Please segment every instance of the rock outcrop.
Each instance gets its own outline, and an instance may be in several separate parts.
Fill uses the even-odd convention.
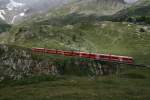
[[[28,49],[18,47],[14,46],[2,45],[0,45],[0,80],[1,80],[5,78],[18,79],[22,79],[20,78],[36,74],[57,74],[57,72],[55,68],[50,62],[45,59],[38,59],[38,56],[36,59],[36,56],[32,54],[32,52]]]

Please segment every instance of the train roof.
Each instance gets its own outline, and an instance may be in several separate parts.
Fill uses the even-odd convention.
[[[78,51],[64,50],[60,50],[54,49],[40,48],[34,47],[31,49],[40,49],[53,50],[61,51],[68,52],[73,52],[80,53],[91,54],[98,55],[107,56],[111,56],[123,58],[128,58],[133,59],[133,57],[127,56],[114,55],[108,54],[104,54],[96,53],[92,53],[86,52]]]

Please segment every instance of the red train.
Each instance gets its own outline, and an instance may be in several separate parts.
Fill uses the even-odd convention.
[[[120,56],[107,54],[103,54],[89,53],[84,52],[72,51],[57,50],[52,49],[38,48],[32,48],[32,51],[35,52],[43,53],[52,54],[56,54],[68,56],[76,56],[84,58],[89,58],[91,59],[103,61],[116,62],[131,64],[135,63],[134,62],[134,61],[132,57],[124,56]]]

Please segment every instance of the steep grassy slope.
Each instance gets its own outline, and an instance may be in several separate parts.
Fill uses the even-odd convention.
[[[122,20],[120,21],[124,20],[136,22],[144,22],[150,24],[150,11],[149,13],[150,9],[150,1],[148,0],[142,0],[136,3],[130,7],[126,9],[119,11],[118,13],[114,15],[114,18],[117,20]]]
[[[46,17],[32,19],[23,23],[13,26],[9,32],[8,37],[4,37],[8,44],[18,45],[17,48],[10,46],[10,48],[2,45],[0,49],[0,75],[8,75],[18,79],[23,76],[25,77],[29,75],[30,77],[19,80],[13,81],[5,79],[0,76],[0,95],[0,99],[5,100],[27,100],[25,99],[32,100],[34,99],[39,100],[47,100],[51,99],[58,100],[121,100],[148,100],[150,92],[150,68],[138,68],[130,66],[129,68],[124,66],[117,72],[120,74],[107,76],[98,77],[93,74],[93,68],[97,67],[92,61],[92,65],[89,60],[82,59],[88,64],[82,65],[76,58],[72,60],[71,57],[68,58],[56,56],[48,56],[44,54],[39,54],[33,55],[29,49],[25,50],[25,48],[18,48],[18,46],[29,47],[27,48],[38,47],[45,47],[55,49],[79,50],[83,51],[92,52],[133,56],[135,58],[135,62],[138,63],[150,65],[150,26],[143,25],[139,25],[126,22],[121,22],[101,21],[100,17],[94,14],[97,10],[92,10],[92,14],[85,10],[81,10],[69,13],[62,9],[63,12],[57,15],[57,14],[53,16],[49,15]],[[59,74],[59,77],[55,76],[40,76],[42,73],[47,74]],[[63,61],[61,62],[53,62],[57,60]],[[70,76],[75,75],[81,76],[80,77]],[[33,76],[32,78],[33,73],[38,76]],[[81,77],[85,75],[90,77]],[[104,0],[107,1],[115,1],[113,0]],[[80,11],[85,12],[81,14]],[[68,76],[61,76],[66,75]]]
[[[146,15],[144,16],[150,15],[149,8],[150,10],[150,4],[149,0],[142,0],[140,1],[128,8],[124,10],[120,11],[121,13],[128,16],[133,16],[131,15],[136,16],[140,16],[144,15],[142,16]]]
[[[149,63],[150,49],[150,39],[149,41],[150,36],[150,32],[149,30],[143,31],[140,30],[144,27],[148,27],[149,26],[145,26],[127,23],[115,22],[104,22],[98,21],[94,16],[94,18],[90,16],[90,17],[85,16],[73,15],[75,17],[70,17],[68,16],[60,18],[55,18],[55,19],[36,22],[33,22],[16,26],[11,29],[11,35],[9,38],[9,43],[10,43],[27,47],[44,47],[60,49],[68,49],[85,51],[94,52],[116,54],[134,56],[139,62],[139,63],[143,62]]]
[[[101,0],[87,1],[79,0],[81,1],[75,1],[75,3],[71,3],[74,5],[78,5],[78,7],[84,8],[84,10],[80,9],[76,11],[70,13],[70,10],[71,4],[65,6],[61,9],[58,9],[54,10],[62,13],[56,14],[53,13],[55,12],[48,13],[49,15],[47,17],[43,16],[36,18],[30,20],[15,26],[11,28],[9,37],[7,38],[8,42],[8,43],[28,47],[46,47],[56,49],[67,49],[94,52],[113,54],[126,55],[135,57],[136,61],[139,63],[144,63],[149,64],[150,48],[149,43],[150,45],[150,33],[149,26],[139,25],[121,22],[114,22],[100,21],[102,17],[97,16],[98,12],[95,11],[99,11],[101,12],[101,9],[93,10],[90,5],[97,7],[100,7],[98,6],[99,4],[101,8],[102,7],[101,3],[107,5],[106,7],[110,8],[111,7],[107,7],[111,4],[115,4],[111,6],[115,7],[114,5],[121,5],[125,3],[121,0],[114,0],[116,1],[110,0],[105,1]],[[79,13],[88,9],[83,7],[89,7],[88,11],[91,10],[96,12],[92,14],[90,12],[89,14],[83,13]],[[53,18],[50,14],[54,14]],[[120,9],[116,6],[117,8],[115,9]],[[68,7],[69,5],[69,8],[65,8]],[[106,8],[105,11],[107,12]]]
[[[75,1],[60,8],[56,8],[56,10],[53,9],[48,15],[49,16],[59,16],[66,15],[72,13],[85,14],[89,15],[90,14],[105,15],[111,15],[122,9],[126,6],[126,2],[125,4],[124,0],[75,0]]]

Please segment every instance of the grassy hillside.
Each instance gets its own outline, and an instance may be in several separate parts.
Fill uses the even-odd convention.
[[[101,10],[104,10],[106,12],[109,10],[116,11],[113,9],[119,9],[120,5],[124,5],[124,1],[123,3],[122,0],[117,0],[115,1],[111,0],[105,1],[101,0],[99,1],[95,0],[93,1],[89,0],[89,1],[78,0],[70,4],[65,6],[60,9],[58,9],[51,11],[45,16],[34,17],[29,20],[18,25],[12,27],[10,31],[11,34],[8,39],[8,43],[10,43],[27,47],[44,47],[58,49],[66,49],[86,51],[93,52],[124,55],[131,56],[135,57],[136,62],[149,64],[150,48],[149,43],[150,45],[150,33],[149,26],[132,24],[127,22],[117,22],[101,21],[101,14],[99,17],[98,13],[101,13]],[[142,6],[148,8],[148,3],[144,3],[142,0],[143,5],[138,7],[138,3],[134,5],[130,9],[130,7],[125,11],[129,12],[134,15],[135,11],[143,12]],[[109,4],[117,4],[116,8],[110,9]],[[98,7],[104,7],[100,4],[106,4],[109,9],[103,9]],[[87,11],[91,10],[95,13],[85,13],[87,9]],[[77,6],[78,10],[72,11],[71,7],[76,8]],[[94,10],[94,4],[97,10]],[[141,9],[135,9],[136,7]],[[123,14],[126,14],[123,10]],[[111,6],[115,7],[114,5]],[[149,1],[144,1],[147,2]],[[85,7],[90,7],[88,8]]]
[[[143,15],[147,16],[150,15],[149,8],[150,10],[150,4],[149,0],[142,0],[140,1],[128,8],[124,10],[123,10],[119,12],[123,12],[121,13],[128,16],[143,16],[141,15],[145,16]]]
[[[140,68],[129,66],[122,65],[117,69],[115,63],[113,67],[110,63],[105,63],[104,66],[103,72],[111,73],[113,70],[113,75],[103,76],[99,77],[98,75],[106,75],[105,73],[101,74],[96,72],[100,69],[100,65],[91,60],[53,55],[48,55],[42,54],[32,53],[30,49],[23,48],[42,47],[56,49],[73,50],[77,50],[89,52],[102,53],[121,55],[129,56],[133,56],[135,60],[135,63],[140,64],[150,65],[150,26],[146,24],[139,24],[127,22],[126,23],[124,19],[119,22],[105,21],[101,21],[101,15],[113,14],[115,12],[121,9],[124,4],[120,0],[75,0],[75,3],[67,5],[65,8],[57,9],[43,16],[36,17],[24,22],[17,25],[12,26],[7,35],[0,35],[0,41],[10,45],[1,45],[0,56],[0,100],[47,100],[111,100],[148,100],[150,92],[150,68]],[[143,9],[139,9],[136,11],[140,10],[140,14],[136,15],[134,14],[137,9],[128,8],[127,13],[122,14],[126,14],[130,12],[130,9],[134,11],[128,15],[132,16],[134,15],[140,17]],[[22,79],[20,80],[8,80],[12,77],[16,77],[14,79]],[[114,1],[120,2],[116,5]],[[101,5],[102,2],[107,6]],[[113,2],[114,5],[110,7]],[[106,1],[111,1],[109,3]],[[22,46],[21,48],[18,46]],[[112,70],[108,70],[111,68]]]
[[[150,1],[148,0],[142,0],[136,3],[130,7],[126,9],[124,9],[115,14],[114,17],[115,19],[120,21],[124,20],[132,22],[143,22],[147,24],[150,24],[150,11],[149,13],[150,7]]]
[[[6,39],[8,44],[13,44],[22,46],[27,47],[44,47],[56,49],[60,49],[79,50],[83,51],[103,53],[123,55],[131,56],[135,57],[137,63],[143,63],[150,64],[149,59],[150,61],[149,55],[150,57],[150,45],[149,47],[150,42],[149,37],[150,39],[150,33],[149,26],[132,24],[127,22],[117,22],[101,21],[101,17],[96,14],[92,14],[80,13],[80,10],[82,13],[82,8],[77,11],[69,13],[71,5],[75,5],[79,7],[79,5],[84,4],[82,0],[80,1],[75,1],[74,3],[67,5],[61,9],[57,9],[53,11],[61,11],[60,15],[54,14],[54,12],[48,13],[48,16],[44,16],[36,17],[27,21],[14,26],[10,29],[8,36],[4,37],[1,38],[0,41],[6,42]],[[108,0],[108,2],[104,2],[103,0],[99,1],[96,0],[92,2],[90,0],[85,3],[85,6],[80,6],[83,7],[88,7],[93,11],[97,11],[92,9],[90,5],[96,5],[96,7],[99,7],[100,3],[106,3],[107,7],[112,3],[116,3],[119,5],[124,3],[120,1],[122,0],[118,0],[114,2],[112,0]],[[141,8],[145,7],[149,7],[149,1],[144,1],[148,3],[145,3],[142,1],[143,5],[138,7],[138,3],[136,4],[128,10],[126,10],[127,12],[131,10],[133,15],[134,15],[135,11],[146,13]],[[56,15],[52,17],[51,14],[52,14]],[[136,9],[134,8],[139,8],[141,9]],[[97,10],[101,12],[98,8]],[[107,11],[106,8],[105,11]],[[122,13],[125,14],[127,13]]]
[[[84,77],[64,76],[59,77],[49,76],[33,77],[17,81],[7,81],[0,83],[0,99],[3,100],[21,100],[19,99],[26,100],[35,100],[33,99],[40,100],[111,100],[149,100],[150,88],[150,84],[149,86],[150,80],[150,70],[148,69],[131,69],[126,72],[121,73],[113,76],[93,77]]]
[[[56,8],[54,11],[54,9],[49,12],[50,13],[46,15],[49,16],[60,16],[69,14],[73,13],[84,14],[88,15],[92,14],[103,15],[111,15],[122,9],[126,6],[126,3],[122,0],[74,0],[74,2],[68,4],[60,8]]]
[[[150,49],[150,45],[149,47],[150,42],[149,37],[150,39],[150,33],[149,29],[147,29],[143,31],[140,30],[142,30],[149,27],[150,26],[145,26],[127,23],[128,22],[111,22],[103,21],[105,22],[98,21],[97,17],[74,14],[75,15],[70,15],[63,17],[60,18],[50,19],[40,21],[21,24],[17,26],[12,27],[11,31],[10,32],[11,34],[8,40],[9,42],[10,43],[27,47],[45,47],[59,49],[66,49],[77,50],[102,53],[115,54],[126,55],[135,57],[137,62],[142,63],[147,62],[145,63],[149,63]]]

